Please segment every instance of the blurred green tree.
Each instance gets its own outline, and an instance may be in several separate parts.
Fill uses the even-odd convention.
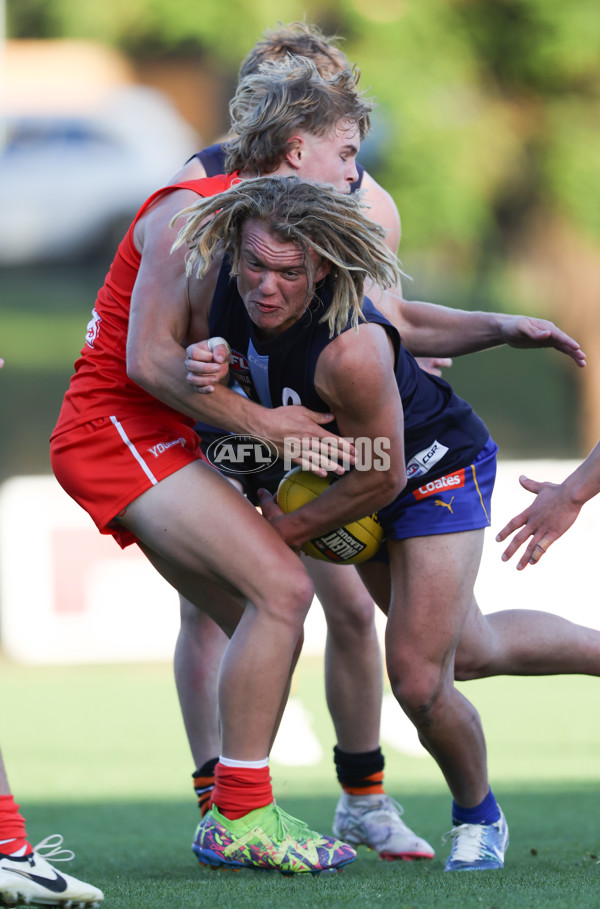
[[[416,263],[437,300],[482,308],[504,307],[550,316],[579,339],[588,353],[589,366],[583,372],[582,442],[587,449],[600,437],[600,321],[597,310],[600,281],[600,213],[595,192],[600,171],[600,4],[593,0],[432,0],[229,0],[225,11],[220,0],[105,0],[99,5],[74,0],[7,0],[7,28],[10,37],[89,37],[117,45],[133,57],[184,50],[206,55],[234,74],[241,59],[265,28],[304,17],[345,38],[342,49],[362,66],[362,86],[379,101],[372,134],[364,148],[364,159],[397,201],[404,225],[402,256],[412,272]],[[459,300],[448,298],[449,285],[460,288]]]

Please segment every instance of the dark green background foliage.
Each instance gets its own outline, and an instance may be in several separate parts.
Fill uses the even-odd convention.
[[[414,281],[404,284],[407,297],[474,309],[520,312],[550,318],[578,339],[588,354],[588,368],[581,372],[557,353],[498,351],[457,361],[448,376],[458,391],[475,405],[500,443],[502,455],[575,456],[587,452],[600,433],[600,414],[596,414],[591,390],[600,382],[600,333],[594,329],[598,294],[591,286],[600,273],[600,212],[596,190],[600,168],[600,7],[595,0],[485,0],[306,0],[230,0],[225,21],[222,1],[208,0],[105,0],[101,3],[82,3],[78,0],[7,0],[7,32],[11,38],[88,38],[114,45],[135,61],[196,56],[233,83],[239,62],[266,28],[306,17],[327,32],[341,34],[348,58],[361,64],[361,87],[377,100],[372,132],[361,151],[361,159],[393,196],[402,218],[401,260]],[[97,274],[38,276],[10,271],[0,278],[7,322],[0,340],[7,363],[2,376],[2,422],[16,428],[10,443],[3,432],[2,473],[11,472],[19,462],[40,469],[46,436],[84,333],[97,286]],[[28,412],[44,431],[34,440],[19,427]],[[32,330],[45,349],[36,358],[28,345]],[[63,326],[52,356],[48,350],[57,325]]]

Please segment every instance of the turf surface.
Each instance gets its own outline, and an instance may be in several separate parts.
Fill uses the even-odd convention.
[[[505,871],[447,875],[442,870],[449,847],[441,845],[440,835],[449,828],[449,797],[436,766],[426,757],[406,756],[386,746],[387,790],[404,804],[407,821],[436,847],[437,858],[427,863],[386,863],[362,848],[357,861],[340,874],[289,879],[274,874],[211,872],[197,865],[189,847],[198,817],[190,784],[191,764],[177,705],[170,665],[57,668],[19,667],[0,661],[3,701],[2,743],[14,792],[27,818],[30,838],[35,842],[58,830],[78,854],[73,867],[62,867],[100,886],[105,891],[107,909],[216,906],[225,909],[372,907],[401,909],[549,907],[597,909],[600,904],[600,766],[600,733],[594,708],[597,680],[582,677],[539,679],[495,679],[461,686],[481,712],[487,734],[492,785],[510,823],[511,839]],[[275,792],[282,807],[328,833],[338,793],[330,758],[333,736],[322,693],[322,671],[318,659],[302,660],[292,692],[312,715],[313,728],[323,747],[322,761],[308,768],[272,764]]]

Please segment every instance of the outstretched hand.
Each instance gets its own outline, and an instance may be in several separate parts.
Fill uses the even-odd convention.
[[[512,519],[496,536],[496,542],[502,542],[513,532],[518,530],[501,557],[504,562],[510,559],[523,544],[529,542],[517,565],[517,570],[522,570],[529,564],[536,564],[552,544],[558,539],[572,526],[580,511],[582,505],[576,505],[566,493],[564,484],[555,484],[548,482],[539,482],[522,475],[518,481],[527,490],[536,494],[536,498],[529,507]]]
[[[514,316],[507,319],[503,325],[503,341],[511,347],[520,348],[552,347],[573,359],[577,366],[582,367],[586,366],[586,356],[578,343],[550,321],[526,316]]]

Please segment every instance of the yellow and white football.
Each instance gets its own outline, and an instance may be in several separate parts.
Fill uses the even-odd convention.
[[[302,549],[306,554],[314,558],[336,564],[358,564],[372,558],[378,550],[385,536],[377,512],[358,520],[324,534],[303,544]],[[327,489],[334,480],[330,477],[320,477],[297,466],[287,473],[280,482],[277,493],[277,504],[286,513],[292,512],[314,499]]]

